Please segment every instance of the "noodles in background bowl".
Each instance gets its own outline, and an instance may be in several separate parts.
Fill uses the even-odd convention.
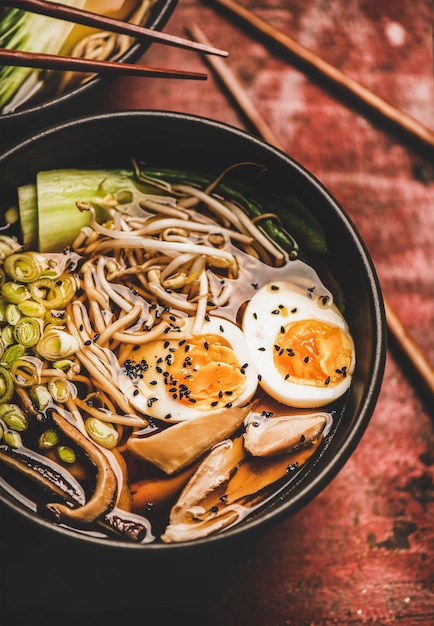
[[[0,15],[0,43],[2,47],[26,51],[56,54],[78,57],[85,57],[91,60],[120,59],[136,41],[128,36],[100,30],[16,9],[5,9]],[[38,70],[33,68],[3,66],[0,70],[0,110],[5,115],[20,111],[72,91],[85,84],[96,75],[79,72],[65,72]],[[70,4],[77,8],[142,25],[146,23],[148,16],[160,0],[64,0],[63,4]]]

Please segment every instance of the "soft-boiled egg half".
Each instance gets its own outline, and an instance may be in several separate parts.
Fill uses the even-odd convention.
[[[183,421],[197,417],[209,411],[234,406],[242,406],[250,400],[256,391],[258,383],[258,375],[245,339],[242,330],[231,321],[218,317],[209,316],[203,323],[199,332],[194,332],[195,318],[190,318],[187,326],[181,333],[171,332],[159,339],[146,343],[131,353],[131,357],[123,368],[128,372],[139,372],[140,379],[136,381],[136,389],[128,394],[130,401],[136,409],[152,417],[171,422]]]
[[[287,282],[278,281],[265,285],[254,294],[246,307],[243,318],[243,329],[259,374],[260,385],[271,397],[287,405],[304,408],[311,408],[326,405],[343,395],[350,385],[355,363],[354,344],[345,319],[334,304],[315,297],[313,289],[305,289]]]

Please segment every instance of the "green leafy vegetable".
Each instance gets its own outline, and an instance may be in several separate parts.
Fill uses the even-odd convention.
[[[10,9],[0,21],[0,47],[16,50],[54,54],[58,53],[73,28],[74,24],[66,21],[47,17],[18,9]],[[0,108],[5,113],[12,112],[35,94],[43,85],[43,72],[30,68],[22,67],[2,66],[0,70]],[[86,0],[57,0],[63,4],[79,8],[84,6]]]

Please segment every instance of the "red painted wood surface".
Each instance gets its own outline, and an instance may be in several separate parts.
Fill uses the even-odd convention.
[[[149,616],[144,609],[141,623],[231,626],[321,626],[362,624],[416,626],[434,625],[434,403],[392,340],[388,353],[383,387],[373,418],[357,450],[333,482],[300,513],[262,534],[226,573],[204,608],[199,601],[181,608],[170,602],[170,588],[183,572],[167,572],[167,605]],[[385,295],[414,339],[434,365],[434,159],[409,138],[388,127],[314,77],[306,76],[287,56],[230,19],[209,0],[182,0],[165,30],[185,36],[185,27],[195,21],[214,45],[229,50],[228,65],[238,77],[288,153],[313,172],[327,186],[353,219],[373,257]],[[434,128],[433,50],[431,9],[429,0],[239,0],[242,4],[430,128]],[[112,82],[79,112],[145,108],[175,110],[207,116],[251,130],[213,76],[205,83],[124,78]],[[210,71],[197,54],[154,45],[143,59],[151,65]],[[126,611],[103,612],[109,624],[130,624],[139,617]],[[71,623],[66,612],[58,625]],[[95,613],[92,624],[100,623]]]

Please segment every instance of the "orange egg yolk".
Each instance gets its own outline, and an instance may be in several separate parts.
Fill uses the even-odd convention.
[[[285,380],[319,387],[336,385],[349,374],[352,357],[352,344],[347,334],[340,328],[318,320],[308,319],[295,322],[283,328],[276,338],[274,349],[274,363],[279,373]]]
[[[212,334],[206,334],[191,338],[172,353],[173,357],[171,364],[165,368],[169,375],[165,379],[172,397],[183,404],[202,410],[221,408],[228,406],[245,391],[247,385],[245,373],[231,345],[218,335]]]

